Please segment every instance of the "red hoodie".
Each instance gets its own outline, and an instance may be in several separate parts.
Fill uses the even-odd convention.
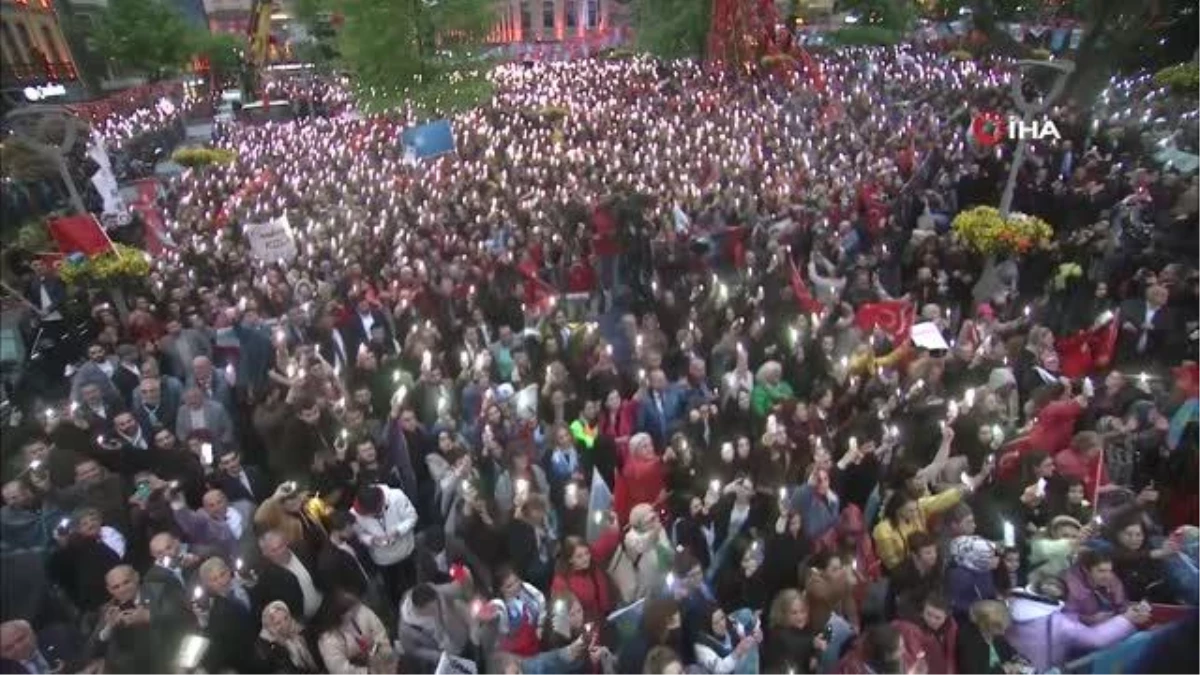
[[[551,588],[552,594],[568,591],[578,598],[587,621],[603,620],[614,608],[608,575],[599,567],[600,561],[594,554],[592,564],[587,571],[571,571],[565,574],[560,572],[554,577]]]

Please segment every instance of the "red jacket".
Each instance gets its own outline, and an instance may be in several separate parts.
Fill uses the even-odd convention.
[[[892,622],[892,626],[900,633],[907,658],[915,662],[923,652],[928,675],[949,675],[957,673],[956,649],[957,641],[957,625],[954,618],[948,616],[941,632],[940,636],[913,622],[898,620]]]
[[[598,255],[604,257],[611,257],[620,253],[620,245],[617,239],[617,224],[615,218],[607,207],[600,206],[594,210],[591,217],[593,233],[593,251]]]
[[[601,412],[598,422],[599,434],[608,436],[614,439],[620,439],[627,438],[634,433],[637,407],[637,402],[632,400],[623,400],[615,414],[610,415],[607,409]]]
[[[567,289],[569,293],[590,293],[596,289],[597,282],[594,267],[586,260],[577,260],[569,269],[567,279]]]
[[[665,488],[665,472],[662,462],[658,457],[648,460],[639,460],[631,455],[622,469],[614,493],[614,509],[622,526],[626,524],[632,508],[643,503],[656,505],[661,493]]]
[[[1097,487],[1109,483],[1106,466],[1103,466],[1102,457],[1102,451],[1093,457],[1089,458],[1072,447],[1068,447],[1055,455],[1054,459],[1057,471],[1063,476],[1078,479],[1083,482],[1086,495],[1095,495]],[[1099,471],[1099,484],[1097,484],[1097,471]]]
[[[561,571],[554,577],[551,588],[552,595],[567,590],[578,599],[588,621],[603,620],[614,608],[613,595],[610,589],[610,579],[601,567],[602,561],[593,554],[592,566],[586,571],[572,571],[564,575]]]
[[[1074,399],[1053,401],[1043,408],[1038,415],[1037,420],[1028,437],[1028,449],[1045,451],[1052,456],[1070,444],[1078,418],[1083,414],[1083,407]]]

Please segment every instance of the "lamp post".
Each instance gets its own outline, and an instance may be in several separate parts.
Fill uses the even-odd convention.
[[[1017,108],[1022,114],[1021,123],[1026,126],[1038,115],[1045,111],[1061,94],[1065,87],[1067,79],[1075,67],[1073,62],[1064,60],[1023,60],[1018,62],[1011,84],[1011,93]],[[1039,101],[1026,101],[1022,88],[1026,70],[1038,67],[1050,68],[1057,71],[1056,78],[1049,92]],[[1000,214],[1004,219],[1010,214],[1018,172],[1023,162],[1027,144],[1027,140],[1022,137],[1018,139],[999,208]]]

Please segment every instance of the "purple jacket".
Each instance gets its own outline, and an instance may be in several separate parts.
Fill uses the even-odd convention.
[[[957,564],[951,564],[947,570],[946,577],[946,596],[955,615],[965,616],[973,603],[979,600],[997,599],[999,597],[995,587],[992,571],[975,571]]]
[[[1123,612],[1128,606],[1128,602],[1124,587],[1119,578],[1114,578],[1112,592],[1106,596],[1111,604],[1106,607],[1102,605],[1100,597],[1084,576],[1084,572],[1079,565],[1073,565],[1064,576],[1067,588],[1067,597],[1065,602],[1064,611],[1075,616],[1085,623],[1087,618],[1104,611],[1119,613]]]
[[[1036,672],[1045,672],[1048,668],[1061,666],[1071,658],[1107,647],[1124,639],[1137,631],[1137,627],[1121,614],[1090,627],[1081,623],[1074,617],[1063,612],[1062,603],[1052,603],[1019,596],[1012,596],[1007,603],[1013,620],[1005,637],[1016,650],[1030,661]]]

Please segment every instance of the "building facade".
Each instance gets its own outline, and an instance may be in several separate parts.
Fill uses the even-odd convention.
[[[69,97],[78,86],[78,73],[75,60],[63,32],[55,4],[58,0],[1,0],[0,5],[0,56],[2,63],[0,70],[0,83],[8,96],[20,91],[26,100],[55,100],[65,96]]]
[[[497,0],[497,7],[500,17],[488,39],[494,43],[540,42],[566,42],[610,34],[616,31],[624,31],[628,25],[627,5],[617,0]]]
[[[253,5],[253,0],[203,0],[203,7],[207,17],[209,30],[214,33],[229,33],[246,35]]]

